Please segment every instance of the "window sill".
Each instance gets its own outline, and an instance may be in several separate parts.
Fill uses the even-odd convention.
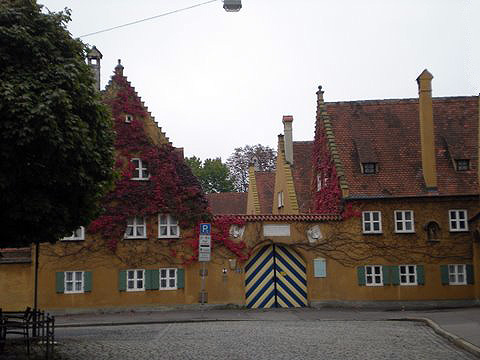
[[[149,238],[145,237],[124,237],[124,240],[146,240]]]
[[[167,291],[178,290],[177,288],[160,288],[159,291]]]
[[[79,294],[83,294],[86,292],[82,291],[76,291],[66,292],[66,291],[62,293],[64,294],[70,295]]]
[[[144,289],[126,289],[126,292],[143,292],[146,290]]]
[[[454,233],[466,233],[470,231],[468,229],[464,229],[454,230],[450,229],[449,232]]]
[[[182,237],[178,236],[159,236],[158,239],[161,240],[176,239],[174,240],[179,239]]]
[[[62,239],[59,241],[66,242],[74,242],[85,241],[85,239],[80,239],[81,238],[77,239]]]
[[[150,180],[150,176],[149,178],[130,178],[130,180],[135,181],[148,181]]]
[[[398,285],[403,286],[418,286],[418,284],[417,283],[413,284],[414,283],[410,284],[401,284],[401,283]]]
[[[367,284],[364,286],[371,287],[382,287],[385,285],[383,284]]]
[[[364,232],[361,234],[366,235],[383,235],[383,232]]]
[[[395,231],[395,234],[416,234],[416,232],[414,231]]]

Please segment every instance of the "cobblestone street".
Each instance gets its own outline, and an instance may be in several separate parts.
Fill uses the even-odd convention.
[[[438,336],[428,327],[420,323],[391,321],[229,321],[227,322],[175,323],[168,324],[58,329],[57,334],[58,345],[57,350],[63,359],[133,359],[137,360],[150,359],[371,359],[443,359],[475,359],[475,357],[454,347],[446,340]]]

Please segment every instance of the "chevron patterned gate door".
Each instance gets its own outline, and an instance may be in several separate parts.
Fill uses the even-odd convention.
[[[294,251],[288,247],[283,245],[268,245],[259,250],[255,256],[249,261],[245,268],[246,280],[246,303],[248,308],[262,308],[281,307],[285,308],[294,307],[302,307],[307,306],[307,295],[306,268],[303,259]]]

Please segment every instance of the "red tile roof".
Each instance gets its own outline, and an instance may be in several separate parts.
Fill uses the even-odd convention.
[[[214,193],[206,194],[207,199],[209,203],[210,209],[213,215],[226,214],[246,214],[247,204],[247,193],[225,192],[227,193]]]
[[[262,221],[269,222],[289,222],[293,221],[306,222],[315,221],[313,222],[324,221],[336,221],[340,220],[340,216],[333,214],[305,214],[291,215],[279,214],[271,215],[273,214],[255,215],[237,215],[232,214],[228,215],[215,215],[214,219],[224,218],[230,216],[242,219],[248,222]]]
[[[305,213],[309,212],[311,203],[311,192],[312,170],[312,163],[313,141],[293,141],[293,164],[292,171],[296,195],[300,212]]]
[[[338,102],[327,102],[326,106],[332,125],[338,151],[345,170],[345,174],[351,197],[372,196],[414,196],[433,195],[427,192],[423,178],[421,156],[418,105],[418,99],[401,99],[399,100],[385,100]],[[478,97],[451,97],[449,98],[433,98],[433,116],[434,120],[438,195],[479,194],[477,174],[478,160]],[[379,170],[377,174],[365,175],[361,173],[360,158],[371,158],[378,159]],[[462,172],[456,171],[450,154],[456,155],[461,154],[470,159],[471,170]]]
[[[273,206],[273,197],[275,182],[275,172],[256,171],[255,173],[256,185],[259,198],[260,206],[260,212],[263,214],[271,214]]]

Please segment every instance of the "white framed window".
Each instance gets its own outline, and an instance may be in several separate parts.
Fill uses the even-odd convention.
[[[380,265],[369,265],[365,266],[365,284],[368,286],[383,286],[383,275],[382,266]]]
[[[173,290],[177,289],[177,269],[175,268],[161,268],[159,271],[159,282],[160,280],[159,289],[162,290]]]
[[[463,285],[467,284],[466,273],[466,265],[464,264],[449,264],[448,267],[449,284],[452,285]]]
[[[278,199],[278,208],[279,208],[284,206],[284,195],[283,191],[279,191],[277,195]]]
[[[132,270],[127,270],[127,280],[126,278],[127,283],[126,290],[129,291],[141,291],[145,290],[145,270],[143,269],[134,269]]]
[[[64,293],[83,293],[84,291],[84,272],[82,271],[67,271],[65,272],[64,273]]]
[[[134,216],[136,217],[131,217],[127,219],[127,226],[125,234],[125,238],[131,239],[136,238],[146,238],[146,224],[145,217],[139,216]]]
[[[414,225],[414,215],[413,211],[409,210],[395,210],[394,212],[395,232],[398,233],[413,233],[415,232]]]
[[[317,191],[320,191],[321,189],[326,187],[328,183],[328,179],[327,177],[323,177],[322,174],[317,174]]]
[[[82,226],[81,226],[74,231],[71,236],[62,238],[62,241],[77,241],[84,240],[85,238],[85,228]]]
[[[134,173],[132,178],[130,179],[133,180],[147,180],[149,179],[149,175],[147,167],[147,163],[139,158],[133,158],[131,160],[135,167]]]
[[[449,223],[450,231],[453,232],[468,231],[467,210],[449,210]]]
[[[180,236],[180,229],[178,224],[178,220],[169,214],[158,214],[158,238],[176,238]]]
[[[131,123],[133,120],[133,116],[130,114],[126,114],[125,117],[125,123]]]
[[[416,265],[400,265],[399,268],[400,285],[417,285],[417,269]]]
[[[363,233],[368,234],[382,233],[381,215],[381,211],[366,211],[362,212],[362,217]]]

